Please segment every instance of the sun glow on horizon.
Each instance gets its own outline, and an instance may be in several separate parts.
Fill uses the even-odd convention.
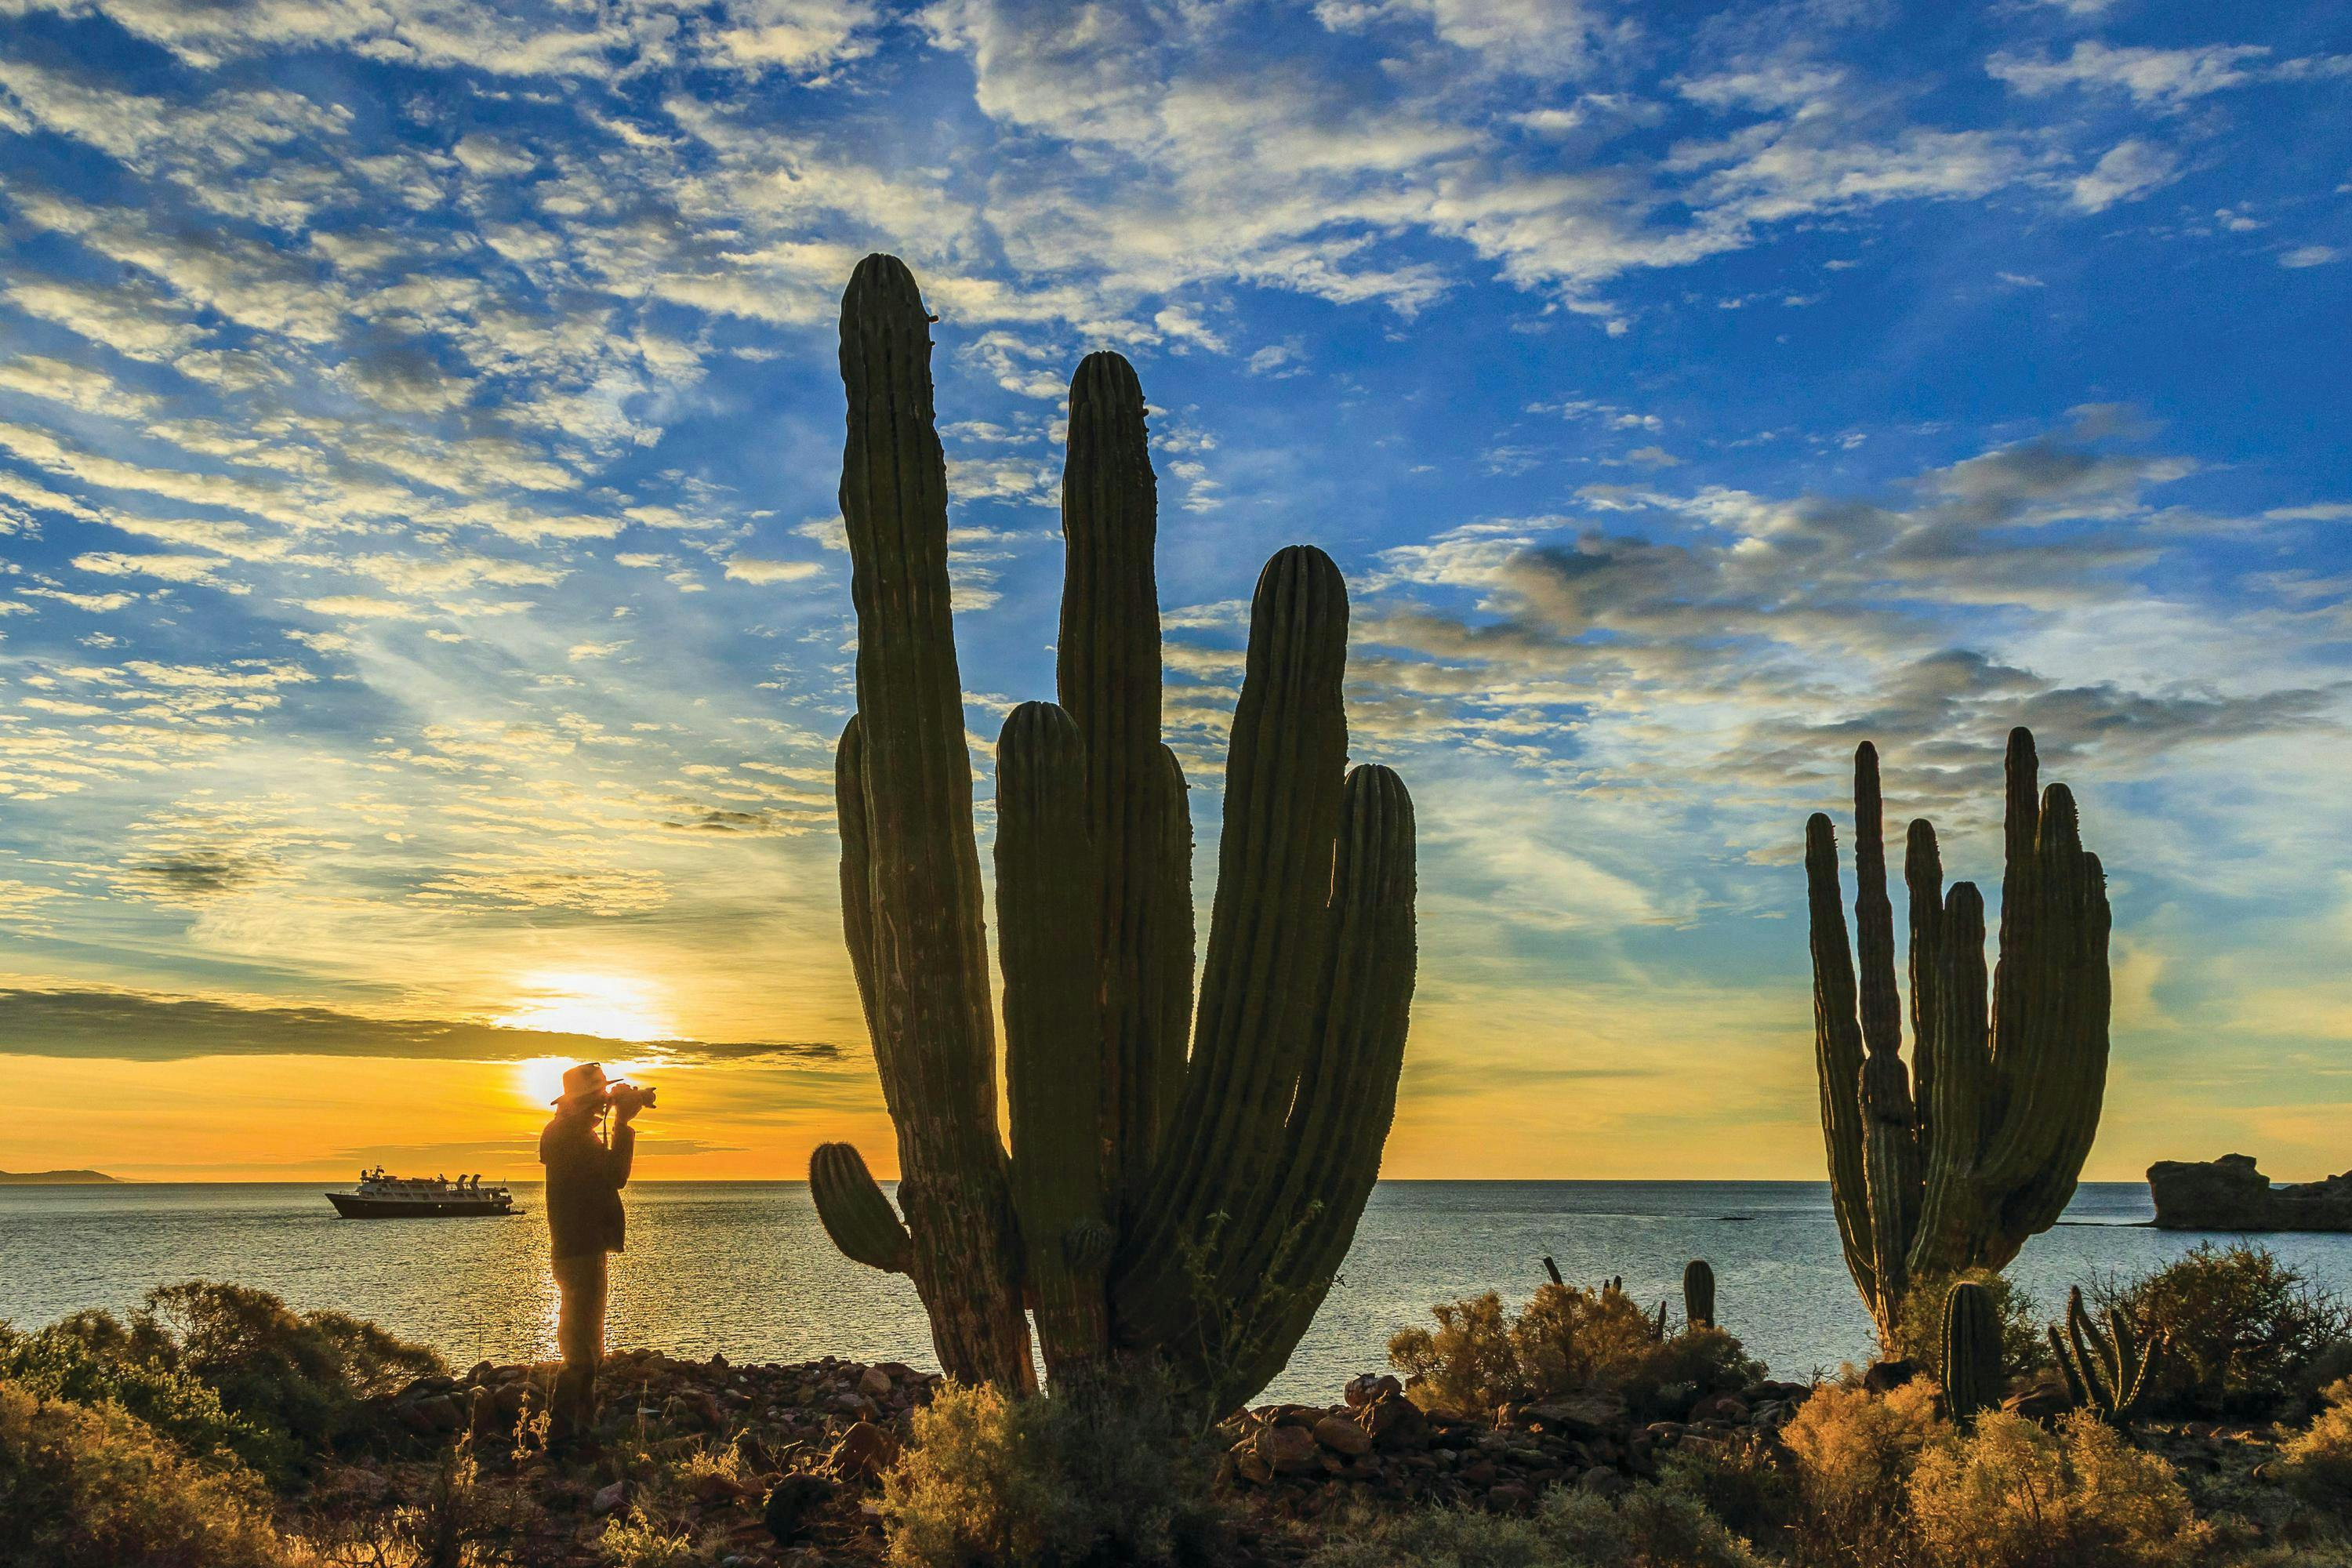
[[[546,972],[527,976],[520,984],[526,999],[491,1022],[501,1027],[586,1035],[635,1044],[677,1037],[677,1029],[666,1005],[666,998],[656,984],[637,978],[573,972]]]

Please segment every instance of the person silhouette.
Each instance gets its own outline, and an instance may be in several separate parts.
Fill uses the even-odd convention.
[[[609,1142],[599,1133],[600,1116],[607,1107],[611,1084],[599,1063],[586,1062],[565,1070],[554,1114],[541,1133],[539,1156],[546,1170],[545,1203],[551,1237],[552,1269],[559,1294],[558,1347],[561,1362],[550,1413],[549,1447],[554,1451],[593,1442],[596,1374],[601,1360],[609,1288],[608,1254],[625,1249],[625,1220],[620,1192],[629,1178],[637,1101],[626,1098],[615,1106]]]

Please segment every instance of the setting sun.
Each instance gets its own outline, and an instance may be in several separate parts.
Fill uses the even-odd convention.
[[[588,1035],[635,1043],[677,1037],[677,1030],[668,1015],[661,989],[652,983],[627,977],[575,973],[541,973],[526,977],[520,987],[526,999],[492,1022],[503,1027]]]

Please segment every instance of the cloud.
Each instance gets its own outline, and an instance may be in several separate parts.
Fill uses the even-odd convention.
[[[768,559],[739,555],[731,558],[726,563],[725,576],[730,579],[755,584],[766,584],[803,581],[821,574],[822,567],[816,563],[803,561]]]
[[[1987,62],[1988,73],[2024,96],[2042,96],[2072,86],[2122,90],[2142,104],[2170,106],[2257,80],[2271,50],[2260,46],[2209,46],[2178,48],[2115,47],[2095,40],[2080,40],[2064,58],[2034,58],[2005,52],[1993,55]]]
[[[24,1056],[163,1061],[210,1057],[292,1056],[509,1061],[548,1056],[636,1059],[651,1056],[709,1061],[824,1060],[840,1057],[842,1047],[829,1041],[667,1039],[624,1041],[591,1035],[509,1027],[464,1020],[373,1016],[325,1006],[286,1006],[115,989],[0,987],[0,1051]]]
[[[2076,178],[2071,184],[2071,200],[2074,205],[2089,213],[2102,212],[2119,202],[2137,200],[2179,178],[2179,161],[2173,153],[2138,139],[2126,139],[2102,155],[2091,171]]]
[[[2288,268],[2302,268],[2331,264],[2339,259],[2342,253],[2335,247],[2324,245],[2308,245],[2290,249],[2279,257],[2279,266]]]

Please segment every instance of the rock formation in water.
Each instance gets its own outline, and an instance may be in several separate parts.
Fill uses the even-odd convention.
[[[2232,1152],[2210,1163],[2163,1161],[2151,1165],[2147,1173],[2156,1210],[2155,1225],[2160,1228],[2239,1232],[2298,1231],[2352,1232],[2352,1171],[2307,1184],[2273,1185],[2251,1156]]]

